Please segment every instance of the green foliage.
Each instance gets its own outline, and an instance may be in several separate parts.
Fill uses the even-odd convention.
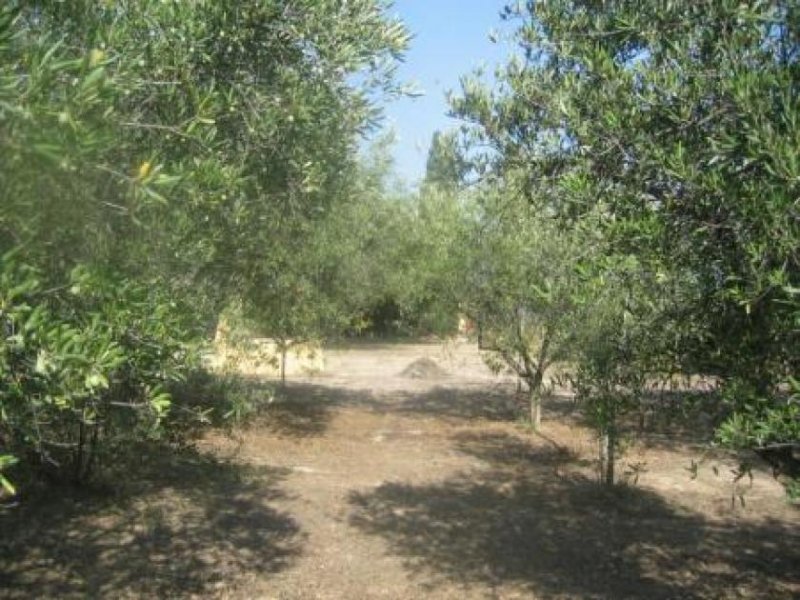
[[[491,352],[488,357],[511,371],[527,383],[531,394],[533,423],[538,428],[538,406],[547,374],[553,364],[569,358],[578,333],[575,324],[584,318],[585,306],[579,301],[582,265],[588,262],[596,249],[582,237],[556,227],[525,200],[511,180],[507,185],[485,188],[478,192],[477,208],[472,216],[471,226],[462,243],[468,258],[463,269],[465,282],[462,288],[462,307],[478,324],[481,348]]]
[[[796,504],[800,502],[800,479],[795,478],[790,480],[786,485],[787,497],[789,501]]]
[[[644,321],[633,330],[650,330],[651,344],[619,344],[630,337],[629,323],[641,318],[639,311],[618,310],[594,352],[579,355],[587,391],[634,389],[626,372],[638,379],[638,368],[657,374],[675,372],[711,374],[726,382],[738,429],[751,443],[760,440],[797,435],[780,386],[798,370],[800,259],[800,222],[797,215],[800,116],[797,69],[800,11],[792,2],[580,2],[558,1],[511,5],[504,16],[518,20],[517,53],[498,73],[499,85],[492,91],[473,77],[463,79],[463,95],[453,98],[453,112],[474,124],[467,140],[473,143],[473,170],[488,181],[520,181],[520,191],[536,212],[564,229],[583,232],[590,244],[599,238],[605,259],[590,269],[610,281],[627,276],[626,257],[634,257],[644,281],[656,281],[657,295],[642,285],[625,286],[623,300],[646,308]],[[722,437],[731,441],[744,439],[725,429]]]
[[[572,354],[576,367],[570,378],[578,401],[588,421],[598,432],[600,439],[600,477],[608,484],[614,484],[616,479],[615,463],[621,453],[620,420],[635,409],[648,391],[648,385],[660,378],[664,338],[654,339],[654,332],[659,331],[660,319],[659,301],[670,301],[664,285],[646,271],[634,256],[599,259],[594,262],[591,272],[584,271],[584,280],[579,290],[579,302],[587,308],[584,312],[577,344]]]
[[[790,446],[800,440],[800,385],[795,379],[789,378],[789,391],[784,391],[775,398],[761,398],[752,390],[748,392],[733,384],[724,389],[724,395],[730,398],[736,410],[720,427],[717,433],[717,440],[725,445],[740,448],[757,448],[761,449],[784,446]]]
[[[203,369],[195,369],[187,373],[184,380],[168,387],[172,400],[172,408],[163,421],[163,438],[175,444],[184,444],[193,440],[204,433],[207,427],[211,426],[232,433],[250,423],[255,416],[274,400],[274,390],[268,385],[237,373],[217,371],[213,373]]]
[[[3,471],[16,464],[17,460],[16,458],[10,455],[0,455],[0,488],[4,494],[12,495],[16,494],[16,489],[12,482],[7,477],[3,475]]]
[[[433,134],[426,164],[426,174],[422,185],[437,186],[441,188],[453,190],[463,183],[469,168],[469,164],[459,151],[457,135],[453,132],[437,132]]]
[[[342,206],[320,231],[319,254],[326,257],[320,279],[327,287],[329,298],[338,299],[333,305],[340,308],[338,324],[347,323],[348,333],[359,335],[450,335],[456,331],[463,253],[459,243],[465,212],[455,191],[426,185],[417,193],[409,192],[392,179],[392,165],[389,154],[392,137],[378,139],[354,173],[355,186],[352,201]]]
[[[388,5],[376,0],[278,2],[106,2],[101,0],[12,2],[0,6],[0,191],[0,334],[0,455],[10,451],[27,462],[40,462],[85,481],[98,459],[118,455],[129,441],[163,434],[166,417],[206,418],[206,409],[189,402],[175,405],[180,383],[196,366],[198,351],[226,305],[241,306],[283,335],[304,336],[341,319],[340,295],[331,294],[322,279],[337,277],[331,267],[335,249],[324,246],[327,221],[352,195],[358,137],[375,125],[381,100],[404,92],[393,72],[410,38],[401,23],[387,15]]]
[[[153,435],[172,404],[164,386],[179,380],[192,364],[191,341],[196,335],[186,324],[187,312],[160,292],[80,268],[73,269],[62,295],[42,288],[36,269],[19,265],[13,256],[6,255],[0,264],[0,318],[3,334],[0,349],[0,423],[7,446],[33,455],[40,464],[68,471],[77,482],[88,479],[99,456],[130,438]]]

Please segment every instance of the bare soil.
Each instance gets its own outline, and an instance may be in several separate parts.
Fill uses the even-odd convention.
[[[630,483],[609,491],[596,484],[595,440],[566,396],[555,396],[545,405],[543,432],[535,436],[523,423],[514,380],[488,372],[472,344],[453,343],[389,345],[367,344],[327,352],[325,375],[290,382],[253,426],[231,437],[213,433],[185,453],[143,455],[140,466],[120,475],[110,492],[40,498],[0,516],[0,598],[83,597],[339,598],[800,598],[800,514],[764,466],[735,483],[736,456],[708,453],[690,439],[656,435],[628,447],[619,468]]]

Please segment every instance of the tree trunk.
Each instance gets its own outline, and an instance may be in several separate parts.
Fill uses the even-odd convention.
[[[204,322],[203,327],[206,338],[212,341],[216,339],[217,332],[221,317],[219,312],[215,311],[212,316],[211,316]]]
[[[541,414],[542,396],[544,376],[544,371],[540,364],[532,374],[529,362],[528,364],[528,375],[527,382],[529,386],[529,395],[531,422],[532,427],[534,431],[539,431],[541,427]]]
[[[600,459],[601,479],[607,486],[613,486],[615,482],[616,438],[616,432],[615,423],[611,423],[602,432],[600,438]]]
[[[286,380],[286,372],[287,350],[287,345],[282,343],[281,348],[281,361],[280,370],[281,382],[282,386],[285,386]]]
[[[87,461],[85,475],[87,480],[91,479],[94,465],[97,456],[100,424],[96,416],[93,428],[89,448],[89,453]]]
[[[541,427],[541,405],[542,401],[541,392],[541,386],[531,386],[529,390],[531,424],[534,431],[539,431]]]
[[[615,482],[616,440],[616,432],[615,425],[612,424],[607,435],[608,448],[607,451],[607,461],[605,477],[605,481],[606,485],[613,486]]]
[[[75,484],[79,485],[83,483],[84,463],[85,428],[85,423],[83,419],[83,415],[81,415],[81,419],[79,423],[79,427],[78,444],[74,456],[74,470],[73,479]]]

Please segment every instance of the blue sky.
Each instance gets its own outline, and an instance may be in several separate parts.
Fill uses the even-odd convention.
[[[415,37],[399,74],[401,80],[415,82],[425,95],[419,98],[397,100],[386,107],[386,126],[394,129],[397,139],[394,153],[397,174],[408,183],[413,184],[423,177],[430,138],[435,131],[457,126],[458,122],[447,117],[446,90],[459,90],[459,77],[480,66],[485,66],[487,74],[491,74],[496,64],[503,62],[508,53],[508,46],[502,42],[494,44],[488,40],[489,31],[503,29],[498,13],[508,0],[395,0],[393,12],[399,14]]]

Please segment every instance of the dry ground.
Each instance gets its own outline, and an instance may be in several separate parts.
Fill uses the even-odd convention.
[[[595,485],[594,442],[566,398],[557,398],[545,408],[543,434],[534,437],[519,420],[513,382],[489,373],[470,344],[369,345],[328,352],[326,375],[291,383],[254,426],[233,439],[211,435],[193,451],[167,456],[144,455],[139,468],[115,482],[114,493],[41,499],[0,516],[0,597],[110,597],[331,598],[800,598],[800,512],[786,503],[782,489],[763,468],[752,481],[731,482],[732,457],[708,456],[693,479],[688,467],[703,454],[699,448],[658,437],[629,449],[620,466],[639,465],[638,483],[610,492]]]

